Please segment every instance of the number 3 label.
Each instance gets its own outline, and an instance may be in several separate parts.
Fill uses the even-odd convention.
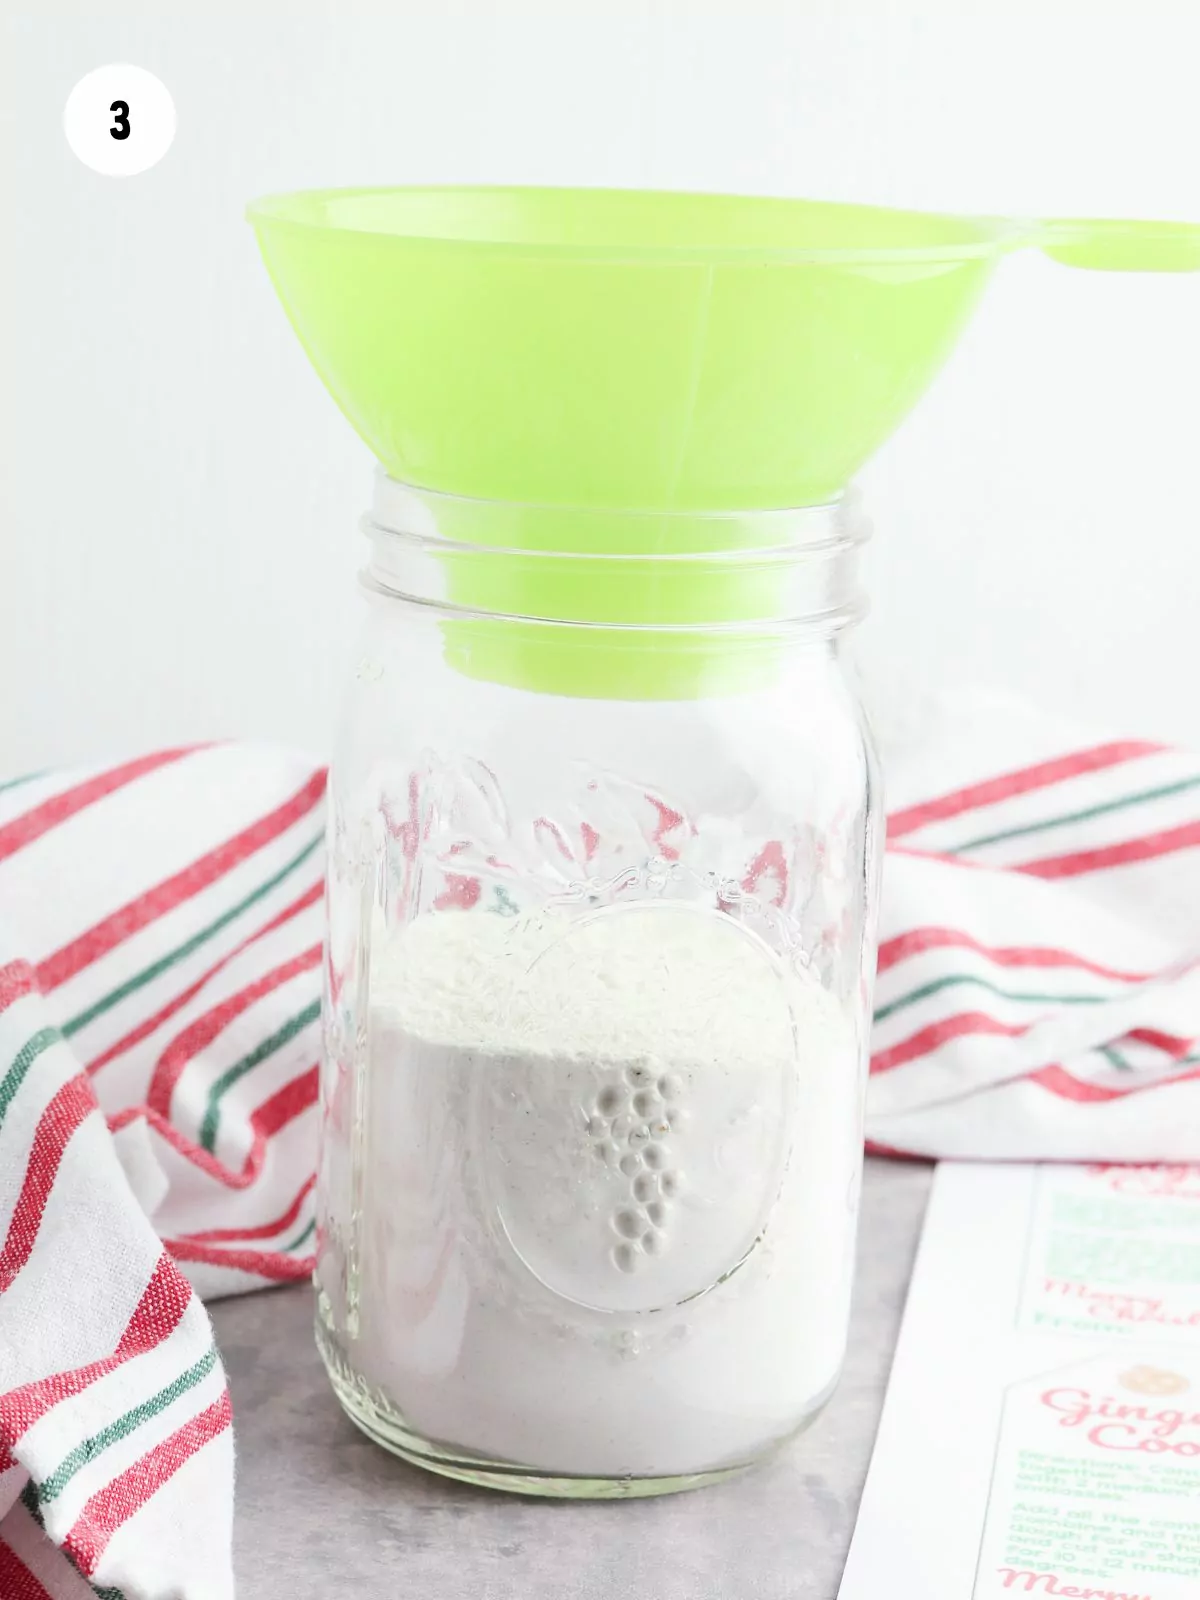
[[[176,133],[176,114],[173,99],[163,82],[143,68],[123,63],[96,68],[76,84],[66,102],[63,119],[65,137],[76,157],[91,170],[108,176],[130,176],[149,170],[167,153]]]

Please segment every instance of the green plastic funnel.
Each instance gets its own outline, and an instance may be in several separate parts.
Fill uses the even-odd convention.
[[[506,547],[523,552],[544,535],[546,508],[558,508],[554,548],[604,556],[582,542],[598,524],[571,514],[598,509],[678,513],[800,507],[832,502],[923,392],[952,347],[995,264],[1009,249],[1040,247],[1060,261],[1097,268],[1191,269],[1200,266],[1200,229],[1183,223],[1038,222],[958,217],[807,201],[606,190],[403,188],[317,191],[261,199],[248,209],[271,278],[312,363],[358,432],[394,479],[448,496],[507,503]],[[736,578],[730,585],[728,621],[747,614]],[[520,506],[536,507],[539,535],[522,525]],[[537,594],[528,590],[524,616],[546,616]],[[612,531],[614,553],[628,554],[628,531]],[[691,539],[691,518],[669,521]],[[468,583],[473,606],[488,598]]]
[[[566,505],[716,509],[813,504],[832,498],[910,409],[953,344],[981,291],[1008,225],[805,202],[620,191],[400,189],[306,193],[266,199],[249,208],[266,264],[294,327],[316,368],[350,420],[393,478],[455,495]]]
[[[348,418],[394,478],[452,494],[555,504],[717,509],[812,504],[832,498],[905,416],[947,355],[1001,253],[1031,243],[1074,265],[1129,267],[1200,266],[1200,229],[1188,225],[1096,222],[1033,224],[791,200],[604,190],[404,188],[310,192],[266,198],[248,208],[267,266],[301,342]]]

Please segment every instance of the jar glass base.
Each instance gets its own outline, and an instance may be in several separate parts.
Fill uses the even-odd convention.
[[[718,1484],[746,1472],[808,1427],[824,1404],[824,1396],[799,1429],[750,1460],[717,1469],[685,1475],[653,1477],[593,1477],[555,1474],[500,1460],[473,1457],[420,1435],[381,1395],[374,1393],[349,1369],[336,1343],[317,1319],[316,1340],[334,1391],[346,1415],[370,1440],[409,1463],[445,1477],[482,1487],[516,1494],[564,1499],[609,1500],[644,1498],[678,1493]]]

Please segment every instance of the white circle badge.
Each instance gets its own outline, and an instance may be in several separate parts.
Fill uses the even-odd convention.
[[[95,69],[82,78],[71,91],[64,110],[63,122],[66,139],[77,158],[93,171],[110,176],[132,176],[153,167],[168,151],[176,132],[176,113],[173,98],[161,80],[145,69],[127,64],[114,64]]]

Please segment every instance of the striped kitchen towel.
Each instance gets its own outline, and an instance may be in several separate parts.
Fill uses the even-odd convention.
[[[868,1135],[878,1149],[933,1157],[1177,1162],[1200,1160],[1200,758],[1144,740],[1088,740],[1074,728],[1001,698],[973,693],[942,696],[887,760],[889,812],[868,1105]]]
[[[0,1600],[116,1596],[131,1600],[228,1600],[232,1451],[228,1394],[201,1299],[308,1276],[313,1252],[324,771],[280,751],[217,746],[167,751],[91,772],[37,776],[0,786]],[[948,697],[888,755],[890,818],[868,1124],[875,1147],[905,1154],[1136,1161],[1200,1160],[1200,760],[1142,741],[1099,741],[999,700]],[[813,840],[756,840],[744,886],[786,908],[803,896]],[[648,796],[647,847],[680,860],[703,834],[667,796]],[[441,869],[455,904],[471,902],[460,845],[450,840]],[[404,836],[438,850],[417,816]],[[586,825],[579,859],[591,859],[599,836]]]
[[[233,1458],[229,1394],[201,1296],[308,1277],[312,1259],[324,770],[281,752],[221,746],[170,750],[87,773],[41,775],[0,786],[0,1599],[227,1600],[232,1596],[231,1541]]]

